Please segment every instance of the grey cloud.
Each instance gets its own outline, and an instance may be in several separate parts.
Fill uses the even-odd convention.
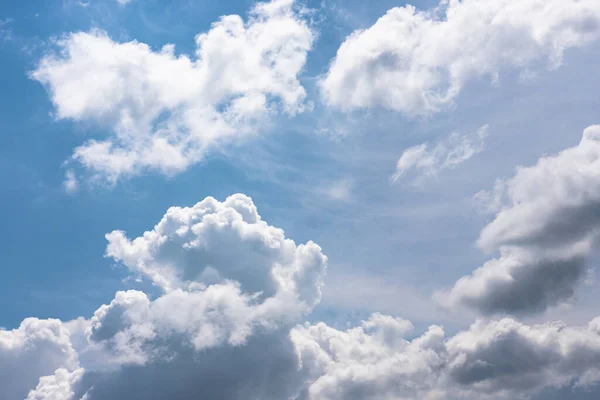
[[[479,399],[529,399],[549,388],[572,388],[574,384],[583,386],[596,384],[599,380],[600,340],[594,321],[586,328],[570,328],[561,323],[528,326],[511,319],[476,323],[469,329],[447,339],[440,327],[433,326],[423,335],[411,340],[404,339],[405,332],[398,330],[397,335],[401,340],[391,345],[375,332],[367,332],[366,324],[343,332],[320,324],[295,329],[292,334],[299,348],[304,367],[309,365],[320,372],[304,393],[304,398],[324,400],[376,398],[381,399],[448,399],[452,400]]]
[[[221,202],[210,197],[190,208],[171,207],[154,229],[131,241],[121,232],[110,234],[107,253],[163,289],[156,299],[136,290],[118,292],[110,303],[99,307],[92,317],[69,322],[26,320],[18,331],[0,331],[0,369],[10,365],[16,372],[3,382],[9,400],[72,400],[189,399],[206,398],[218,400],[361,400],[365,399],[488,400],[530,399],[550,389],[572,390],[576,387],[595,387],[600,381],[600,318],[591,321],[587,327],[569,327],[561,323],[530,326],[508,318],[497,321],[478,321],[466,330],[448,338],[442,327],[433,325],[423,335],[410,335],[414,325],[400,318],[376,313],[356,327],[341,331],[322,323],[300,325],[319,301],[327,260],[316,244],[297,245],[282,232],[263,221],[250,197],[235,195]],[[250,250],[258,272],[256,280],[251,280],[227,263],[216,262],[221,252],[219,237],[225,237],[232,254],[242,258]],[[186,272],[195,265],[196,271],[202,271],[208,259],[215,274],[228,277],[204,283],[201,274]],[[240,260],[240,269],[253,269],[245,260]],[[30,356],[22,356],[32,348],[24,344],[36,343]],[[262,294],[260,285],[273,290]]]
[[[477,244],[486,251],[499,250],[501,256],[486,263],[471,275],[459,279],[449,293],[437,293],[438,297],[447,301],[453,306],[466,306],[485,314],[502,313],[530,313],[543,311],[550,307],[569,300],[574,296],[576,287],[588,276],[587,259],[597,242],[600,226],[600,126],[591,126],[585,129],[580,143],[555,155],[543,157],[532,167],[520,167],[513,178],[496,184],[493,195],[486,195],[498,210],[494,218],[482,231]]]

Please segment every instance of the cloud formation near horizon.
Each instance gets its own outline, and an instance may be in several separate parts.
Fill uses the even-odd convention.
[[[327,259],[313,242],[297,245],[281,230],[264,223],[251,199],[238,193],[221,202],[210,197],[189,208],[172,207],[153,229],[130,241],[120,230],[108,234],[107,254],[162,289],[155,299],[138,290],[120,291],[109,304],[100,306],[91,318],[67,322],[29,318],[15,331],[0,330],[0,377],[7,400],[127,400],[132,398],[193,400],[200,393],[217,400],[240,400],[248,398],[314,400],[423,398],[428,399],[503,399],[530,398],[545,389],[596,385],[600,379],[600,321],[592,320],[588,327],[569,327],[559,323],[529,326],[508,318],[497,321],[481,321],[449,338],[442,327],[433,325],[420,336],[409,335],[414,326],[408,320],[376,313],[356,327],[341,331],[322,323],[304,323],[306,317],[320,301]]]

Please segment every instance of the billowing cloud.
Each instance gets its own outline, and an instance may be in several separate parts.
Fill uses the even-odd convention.
[[[455,168],[462,163],[468,160],[476,154],[484,150],[484,143],[488,133],[488,127],[486,124],[474,133],[462,135],[454,132],[447,138],[436,143],[435,147],[430,148],[428,142],[423,144],[411,147],[405,150],[397,162],[396,171],[392,179],[395,181],[405,177],[413,172],[417,175],[416,182],[429,177],[434,177],[444,170]]]
[[[295,9],[294,0],[275,0],[265,3],[256,3],[245,23],[238,15],[225,16],[213,24],[209,31],[196,36],[197,49],[194,56],[178,55],[170,44],[157,51],[138,41],[116,43],[104,32],[97,30],[68,34],[57,42],[58,52],[46,55],[31,74],[32,78],[46,85],[56,110],[56,118],[78,121],[93,121],[108,131],[107,137],[92,139],[75,149],[71,160],[88,169],[95,179],[113,184],[121,178],[135,175],[147,170],[157,170],[168,175],[173,175],[200,161],[208,150],[256,132],[275,113],[291,115],[303,111],[306,94],[297,77],[304,65],[313,41],[313,32]]]
[[[172,396],[182,399],[195,399],[200,392],[213,399],[240,399],[253,398],[270,399],[295,398],[303,383],[295,347],[289,336],[290,329],[302,321],[320,300],[327,259],[313,242],[297,245],[285,236],[283,231],[264,223],[251,199],[238,193],[221,202],[208,198],[189,208],[172,207],[155,227],[134,240],[128,240],[123,232],[117,231],[108,234],[107,255],[153,283],[163,292],[154,300],[144,292],[133,290],[118,292],[111,303],[100,307],[89,320],[80,320],[67,324],[80,355],[81,365],[49,371],[30,394],[30,399],[78,399],[85,395],[87,400],[132,398],[163,399]]]
[[[71,344],[69,330],[58,320],[41,320],[34,318],[28,318],[22,322],[18,329],[8,331],[0,329],[0,390],[3,399],[12,400],[21,400],[25,398],[30,390],[36,386],[40,377],[53,374],[56,369],[61,368],[73,370],[78,368],[78,357]]]
[[[376,313],[357,327],[342,331],[320,323],[302,323],[320,300],[327,260],[315,243],[297,245],[282,232],[263,221],[251,199],[238,193],[221,202],[210,197],[189,208],[172,207],[152,230],[130,241],[120,230],[108,234],[107,255],[156,285],[160,292],[155,298],[138,290],[119,291],[111,302],[98,308],[91,318],[62,323],[57,320],[28,319],[15,331],[0,330],[0,383],[6,400],[61,400],[198,399],[198,395],[215,400],[263,399],[268,400],[436,399],[453,400],[486,399],[498,400],[528,398],[547,388],[587,387],[600,381],[600,320],[593,320],[588,327],[568,327],[560,323],[530,326],[511,319],[480,321],[449,339],[441,326],[432,326],[420,336],[411,335],[412,325],[408,320]]]
[[[549,307],[570,299],[574,294],[575,286],[585,279],[588,269],[585,262],[591,251],[597,243],[600,224],[600,126],[586,127],[579,145],[564,150],[555,155],[542,157],[533,167],[519,167],[513,178],[497,183],[493,193],[487,196],[494,208],[498,209],[494,219],[482,230],[477,244],[486,251],[500,250],[500,257],[488,262],[471,275],[460,279],[448,295],[451,304],[468,306],[486,314],[499,312],[520,313],[542,311]]]
[[[439,111],[451,104],[468,80],[480,77],[489,77],[496,81],[503,70],[533,67],[544,61],[550,70],[561,65],[565,50],[587,44],[600,38],[600,4],[595,0],[522,0],[517,2],[509,0],[442,0],[437,8],[421,11],[410,5],[393,8],[368,29],[355,31],[342,44],[321,83],[322,94],[326,103],[347,110],[359,108],[383,107],[410,115],[426,114]]]
[[[528,326],[511,319],[489,322],[477,322],[468,330],[447,339],[441,326],[432,326],[422,335],[410,340],[406,339],[407,330],[410,326],[406,321],[375,315],[358,327],[343,331],[332,328],[323,323],[296,328],[291,333],[298,347],[303,367],[313,379],[300,398],[313,400],[406,399],[441,399],[448,400],[485,399],[528,399],[545,388],[568,386],[572,384],[584,386],[597,383],[600,376],[600,337],[595,319],[587,328],[569,328],[560,323]]]

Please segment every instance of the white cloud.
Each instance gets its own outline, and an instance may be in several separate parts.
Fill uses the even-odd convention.
[[[460,164],[468,160],[474,155],[483,151],[484,147],[484,142],[488,134],[488,127],[486,124],[473,134],[461,135],[457,133],[452,133],[447,139],[437,142],[434,148],[430,149],[427,143],[411,147],[405,150],[399,159],[396,166],[396,172],[392,178],[395,181],[403,178],[413,170],[417,175],[416,182],[419,182],[428,177],[435,177],[442,171],[455,168]]]
[[[167,292],[199,288],[208,285],[233,281],[239,283],[242,291],[251,294],[261,293],[261,298],[276,297],[281,306],[288,300],[304,302],[309,308],[320,300],[321,279],[326,259],[321,253],[321,249],[313,242],[297,246],[292,240],[286,238],[283,230],[270,226],[262,220],[252,200],[244,195],[238,194],[229,197],[222,203],[210,197],[192,207],[172,207],[155,227],[134,240],[127,239],[122,231],[115,231],[106,235],[108,242],[107,255],[121,262],[134,272],[144,275]]]
[[[35,389],[30,392],[25,400],[70,400],[74,398],[75,394],[73,389],[81,380],[85,371],[80,368],[73,371],[69,371],[63,368],[60,368],[55,371],[54,375],[52,375],[41,377],[39,383]],[[80,399],[85,400],[85,395]]]
[[[600,379],[600,319],[593,320],[587,328],[568,327],[560,323],[528,326],[511,319],[478,323],[448,339],[442,327],[432,325],[425,333],[410,340],[406,338],[414,326],[407,320],[377,313],[357,327],[342,331],[321,323],[300,325],[320,299],[326,259],[315,244],[298,245],[262,220],[253,202],[245,195],[234,195],[222,202],[209,198],[189,208],[172,207],[154,229],[131,241],[121,232],[110,233],[107,254],[163,289],[155,299],[137,290],[118,292],[109,304],[101,306],[90,319],[80,319],[65,323],[55,320],[26,319],[18,330],[0,332],[0,382],[5,400],[128,400],[133,398],[194,400],[201,392],[206,398],[228,400],[257,399],[336,400],[389,399],[502,400],[526,398],[548,388],[596,385]]]
[[[20,400],[25,398],[30,390],[35,387],[40,377],[53,374],[55,370],[62,367],[72,370],[78,368],[78,361],[77,354],[71,345],[69,332],[59,320],[41,320],[34,318],[28,318],[22,322],[18,329],[8,331],[0,329],[0,386],[3,400]]]
[[[209,31],[196,36],[196,56],[176,55],[173,45],[166,45],[159,51],[155,51],[145,44],[134,41],[125,43],[115,42],[102,31],[72,33],[58,41],[59,52],[46,55],[30,76],[46,85],[55,106],[57,118],[78,121],[94,121],[110,131],[107,138],[91,140],[76,149],[71,159],[88,169],[95,177],[113,184],[121,178],[139,174],[146,170],[157,170],[168,175],[176,174],[202,159],[206,151],[256,132],[256,128],[265,124],[271,115],[282,113],[290,115],[303,111],[306,94],[297,77],[304,65],[313,41],[313,32],[294,8],[294,0],[274,0],[267,3],[257,3],[251,11],[247,22],[237,15],[226,16],[214,23]]]
[[[68,170],[65,175],[65,179],[63,182],[63,187],[66,192],[70,194],[74,193],[78,190],[79,186],[79,183],[75,174],[73,170]]]
[[[528,326],[511,319],[489,322],[477,322],[468,330],[447,339],[441,326],[432,326],[422,335],[410,340],[405,339],[410,325],[405,321],[375,315],[358,327],[343,331],[329,327],[323,323],[296,328],[291,333],[298,348],[303,367],[312,380],[302,399],[345,400],[375,398],[384,400],[401,399],[443,399],[452,400],[483,399],[527,399],[546,388],[560,388],[576,382],[586,385],[597,383],[600,357],[600,336],[594,320],[588,328],[570,328],[560,323]]]
[[[295,348],[289,337],[290,329],[302,321],[320,300],[327,259],[315,243],[297,245],[279,229],[268,225],[261,218],[251,199],[243,195],[232,195],[223,202],[208,198],[189,208],[171,207],[154,229],[131,241],[118,231],[108,234],[107,254],[160,287],[163,293],[154,300],[142,292],[133,290],[117,293],[110,304],[101,306],[89,320],[77,320],[64,325],[71,330],[72,342],[79,352],[83,372],[74,364],[71,369],[43,371],[42,378],[27,400],[63,400],[78,399],[85,395],[86,399],[165,398],[177,392],[177,399],[194,399],[200,391],[210,398],[233,399],[259,398],[276,400],[296,397],[302,384]]]
[[[391,9],[370,28],[353,32],[341,46],[321,82],[322,95],[327,104],[345,109],[382,107],[413,115],[426,114],[442,110],[452,103],[467,82],[478,77],[489,77],[495,82],[503,71],[513,69],[530,71],[538,63],[546,61],[549,69],[560,67],[565,49],[582,46],[600,38],[600,3],[595,0],[522,0],[517,2],[509,0],[442,0],[437,8],[421,12],[411,5]]]
[[[324,194],[330,199],[336,201],[347,202],[351,200],[353,195],[354,184],[353,180],[349,179],[342,179],[342,180],[330,182],[330,183],[322,188],[321,191]]]
[[[597,242],[600,222],[600,125],[586,127],[580,143],[555,155],[543,157],[532,167],[520,167],[512,179],[497,182],[493,193],[487,196],[477,195],[481,199],[490,199],[493,208],[498,210],[493,221],[483,229],[478,240],[478,246],[489,252],[499,249],[500,257],[490,261],[470,275],[459,280],[449,294],[449,303],[455,305],[465,305],[484,313],[507,312],[526,312],[543,311],[549,307],[568,300],[574,295],[575,288],[587,275],[586,259]]]

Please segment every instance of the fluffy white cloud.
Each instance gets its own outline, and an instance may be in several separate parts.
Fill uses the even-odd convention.
[[[282,307],[288,302],[300,302],[310,308],[320,301],[322,280],[326,259],[318,245],[312,242],[297,246],[294,241],[286,238],[283,230],[271,226],[261,219],[252,200],[243,194],[229,196],[223,203],[210,197],[189,208],[172,207],[152,230],[133,240],[127,239],[122,231],[115,231],[106,235],[108,242],[107,255],[121,262],[134,272],[144,275],[167,292],[179,289],[190,290],[202,288],[208,285],[222,283],[232,287],[231,282],[239,284],[241,291],[251,294],[259,299],[271,299]]]
[[[79,352],[84,373],[59,371],[56,375],[44,378],[30,397],[35,400],[54,399],[54,393],[59,393],[66,399],[122,399],[129,398],[162,399],[175,395],[179,399],[194,399],[201,392],[214,399],[240,399],[253,398],[270,399],[295,398],[303,382],[294,345],[289,336],[290,329],[302,321],[320,300],[327,259],[315,243],[297,245],[285,236],[283,231],[264,222],[250,198],[239,194],[228,197],[223,203],[210,197],[189,208],[172,207],[155,227],[134,240],[128,240],[123,232],[117,231],[108,234],[107,254],[160,287],[163,292],[156,300],[139,291],[118,292],[110,304],[101,306],[89,321],[79,320],[68,324]]]
[[[484,313],[541,311],[548,307],[569,299],[573,296],[575,286],[585,278],[587,270],[585,263],[587,257],[597,243],[600,224],[600,126],[591,126],[585,129],[581,142],[576,146],[566,149],[555,155],[543,157],[532,167],[519,167],[513,178],[497,183],[493,194],[487,196],[498,211],[493,220],[481,232],[478,243],[481,248],[487,251],[500,250],[500,257],[490,261],[471,275],[460,279],[449,294],[450,304],[466,305]]]
[[[73,389],[81,380],[85,371],[80,368],[71,372],[63,368],[59,368],[54,375],[41,377],[39,383],[35,389],[30,392],[25,400],[70,400],[74,398],[75,394]],[[84,395],[80,400],[85,400],[86,396]]]
[[[60,320],[41,320],[34,318],[28,318],[22,322],[18,329],[8,331],[0,329],[0,392],[3,400],[21,400],[27,397],[29,391],[35,387],[40,377],[54,374],[55,370],[62,368],[73,370],[78,368],[78,357],[71,344],[69,332]]]
[[[484,146],[484,142],[488,134],[488,127],[487,124],[472,134],[461,135],[457,133],[452,133],[447,139],[437,142],[434,148],[430,149],[427,143],[411,147],[405,150],[397,162],[396,171],[392,179],[395,181],[399,179],[403,178],[413,170],[418,176],[416,182],[428,177],[435,177],[441,172],[447,169],[451,169],[468,160],[474,155],[483,151]]]
[[[410,340],[405,339],[408,323],[388,317],[384,320],[377,314],[360,326],[343,332],[321,323],[297,328],[291,331],[305,369],[313,379],[301,398],[325,400],[350,399],[445,399],[449,400],[482,399],[527,399],[546,388],[558,388],[573,384],[586,385],[597,383],[599,378],[600,337],[595,320],[586,328],[569,328],[560,323],[528,326],[511,319],[489,322],[477,322],[468,330],[447,339],[442,327],[432,326],[423,335]]]
[[[0,383],[6,400],[128,400],[133,398],[194,400],[201,396],[217,400],[263,399],[268,400],[437,399],[452,400],[489,399],[500,400],[527,398],[545,389],[595,385],[600,379],[600,318],[593,321],[585,328],[567,327],[560,323],[528,326],[511,319],[478,323],[448,339],[440,326],[431,326],[425,333],[410,340],[406,338],[413,327],[409,321],[377,313],[357,327],[342,332],[323,323],[299,325],[319,301],[327,261],[317,244],[298,245],[262,220],[250,198],[236,194],[221,202],[210,197],[189,208],[172,207],[154,229],[131,241],[118,231],[108,234],[108,254],[162,289],[157,298],[136,290],[118,292],[109,304],[101,306],[91,318],[67,322],[26,319],[18,330],[0,332]]]
[[[303,111],[306,94],[297,77],[304,65],[313,41],[313,32],[295,9],[294,0],[275,0],[254,5],[246,23],[237,15],[225,16],[213,24],[209,31],[196,36],[196,56],[176,55],[173,45],[167,45],[157,52],[145,44],[134,41],[125,43],[114,42],[105,32],[96,30],[69,34],[57,42],[60,51],[46,55],[30,76],[46,86],[55,105],[57,118],[78,121],[95,121],[110,132],[106,138],[91,140],[75,149],[72,159],[91,171],[95,178],[114,183],[120,178],[134,175],[150,169],[169,175],[176,174],[202,159],[206,151],[255,132],[258,126],[263,126],[270,116],[280,112],[290,115]]]
[[[380,106],[412,115],[436,112],[451,104],[468,80],[488,76],[495,81],[503,70],[513,68],[521,69],[546,60],[549,69],[560,67],[565,50],[592,42],[600,38],[600,3],[595,0],[442,0],[437,8],[421,12],[411,5],[391,9],[370,28],[353,32],[342,44],[321,83],[322,94],[328,104],[346,109]]]

